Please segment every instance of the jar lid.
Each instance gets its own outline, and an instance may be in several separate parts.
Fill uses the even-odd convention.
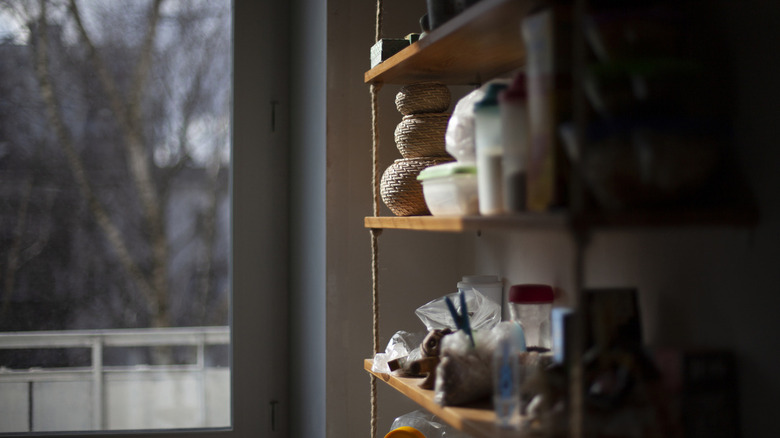
[[[386,434],[384,438],[425,438],[424,434],[415,428],[410,426],[403,426],[393,430]]]
[[[420,172],[417,178],[420,181],[422,181],[458,175],[476,175],[477,172],[475,164],[464,163],[455,161],[427,167]]]
[[[465,275],[459,283],[458,281],[458,287],[476,284],[480,284],[501,283],[501,278],[497,275]]]
[[[554,292],[552,286],[539,284],[521,284],[511,286],[508,296],[508,301],[512,303],[527,304],[533,304],[552,303],[554,299]]]

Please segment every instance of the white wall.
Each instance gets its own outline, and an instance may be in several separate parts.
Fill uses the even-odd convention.
[[[372,214],[371,167],[370,93],[362,78],[369,65],[369,50],[374,41],[374,2],[332,1],[328,3],[327,110],[327,388],[327,436],[367,436],[370,431],[369,376],[362,368],[364,359],[373,356],[372,343],[370,254],[370,233],[363,226],[363,218]],[[462,236],[445,234],[413,234],[387,230],[380,238],[380,342],[382,350],[394,332],[400,329],[425,330],[413,312],[416,307],[443,294],[454,291],[461,272],[458,268],[462,258],[458,249]],[[402,37],[411,32],[419,31],[418,19],[425,11],[425,2],[406,0],[386,3],[384,37]],[[380,104],[382,141],[380,157],[382,171],[400,155],[392,140],[392,133],[401,117],[393,105],[398,86],[386,85],[380,92]],[[380,436],[387,432],[394,417],[417,408],[384,385],[379,384],[380,419],[378,428]],[[382,206],[385,215],[390,213]]]

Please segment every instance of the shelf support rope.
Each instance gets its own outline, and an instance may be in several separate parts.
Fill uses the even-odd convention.
[[[381,87],[381,83],[370,85],[371,101],[372,139],[372,172],[373,214],[376,218],[380,212],[380,192],[379,177],[380,173],[378,155],[380,137],[379,133],[378,108],[378,94]],[[372,298],[373,350],[375,354],[380,352],[379,340],[379,291],[378,268],[378,238],[382,230],[371,228],[371,247],[372,257],[371,261],[372,279]],[[371,409],[370,418],[371,438],[377,438],[377,420],[378,416],[377,405],[377,384],[376,377],[372,375],[370,379],[371,389],[370,395]],[[375,42],[380,42],[382,30],[383,0],[376,0]]]

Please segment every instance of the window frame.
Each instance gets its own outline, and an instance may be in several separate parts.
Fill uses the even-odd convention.
[[[287,122],[289,65],[288,61],[290,8],[287,2],[270,2],[250,0],[233,0],[233,71],[231,181],[231,369],[232,428],[197,428],[173,430],[98,431],[1,433],[0,437],[11,436],[109,437],[116,438],[145,436],[149,438],[196,435],[200,438],[284,437],[288,435],[288,317],[288,180],[287,144],[289,136]]]

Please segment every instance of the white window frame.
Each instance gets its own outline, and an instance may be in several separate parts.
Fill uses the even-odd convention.
[[[197,429],[140,431],[56,432],[59,437],[107,437],[118,438],[195,436],[203,438],[288,437],[287,413],[288,409],[287,322],[288,280],[287,143],[289,19],[289,3],[281,1],[233,0],[233,104],[231,204],[232,222],[231,278],[232,282],[231,325],[232,385],[232,427],[223,429]],[[53,433],[0,434],[0,436],[47,436]]]

